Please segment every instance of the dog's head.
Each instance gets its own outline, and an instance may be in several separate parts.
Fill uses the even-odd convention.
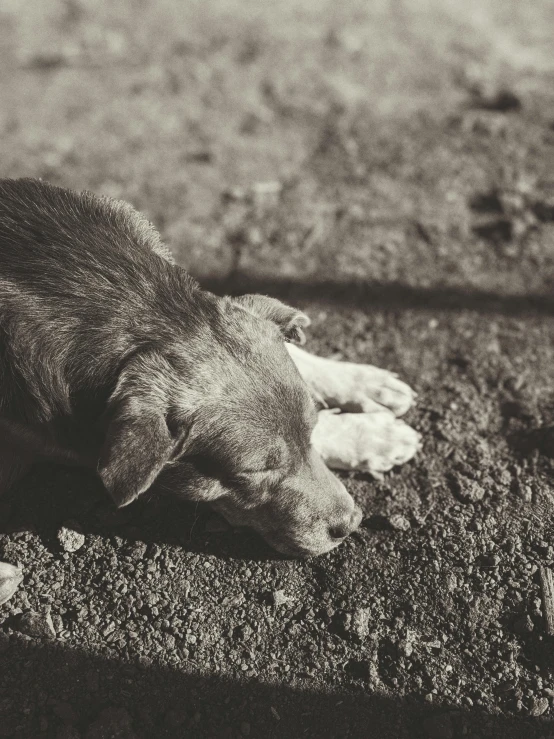
[[[297,556],[322,554],[338,545],[360,523],[361,514],[341,482],[328,470],[309,442],[317,417],[312,397],[285,348],[285,341],[303,341],[302,328],[310,322],[305,315],[273,299],[253,295],[235,299],[219,299],[204,293],[198,330],[182,344],[177,339],[171,344],[138,353],[125,364],[109,404],[107,431],[99,462],[99,474],[118,506],[127,505],[155,482],[161,488],[193,501],[207,501],[234,525],[247,525],[258,531],[270,544],[283,553]]]

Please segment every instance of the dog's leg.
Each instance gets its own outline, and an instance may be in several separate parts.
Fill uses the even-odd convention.
[[[370,365],[358,364],[327,359],[313,355],[292,344],[287,344],[289,353],[301,375],[319,401],[328,408],[339,408],[346,411],[370,413],[388,408],[397,416],[403,415],[413,405],[416,395],[408,385],[397,378],[395,374]]]
[[[342,413],[337,410],[321,410],[318,415],[318,421],[312,435],[312,444],[322,457],[327,466],[333,469],[366,471],[378,479],[393,467],[404,463],[411,459],[420,447],[421,435],[403,421],[396,418],[388,409],[382,409],[371,413]]]

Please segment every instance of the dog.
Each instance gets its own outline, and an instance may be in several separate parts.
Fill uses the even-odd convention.
[[[117,506],[126,506],[152,486],[191,501],[206,501],[232,524],[253,527],[279,552],[291,556],[315,556],[333,549],[361,524],[362,513],[330,467],[365,469],[375,476],[413,457],[419,445],[419,434],[397,418],[413,404],[414,392],[391,373],[369,366],[350,364],[316,357],[299,348],[310,319],[302,312],[266,296],[219,297],[203,289],[175,260],[150,222],[125,202],[56,187],[37,179],[0,180],[0,493],[14,483],[35,461],[47,459],[94,468]]]

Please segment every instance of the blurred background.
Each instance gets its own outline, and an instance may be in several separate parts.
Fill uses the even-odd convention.
[[[505,294],[547,293],[552,289],[554,249],[554,55],[552,47],[554,8],[550,0],[522,3],[515,0],[371,0],[298,0],[275,3],[251,0],[2,0],[0,7],[0,176],[38,176],[55,183],[124,198],[149,215],[185,266],[200,277],[222,279],[239,275],[301,282],[367,280],[377,284],[405,284],[420,288],[449,287]]]

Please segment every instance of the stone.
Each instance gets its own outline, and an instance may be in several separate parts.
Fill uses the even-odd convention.
[[[529,711],[529,715],[533,717],[537,717],[542,715],[548,710],[549,706],[549,701],[545,696],[540,698],[535,698],[532,702]]]
[[[51,618],[50,613],[40,613],[33,611],[29,611],[19,615],[15,622],[15,628],[22,633],[35,638],[52,638],[56,636],[56,632]]]
[[[76,552],[85,544],[85,537],[76,524],[69,524],[61,527],[57,533],[57,538],[63,550],[67,552]]]

